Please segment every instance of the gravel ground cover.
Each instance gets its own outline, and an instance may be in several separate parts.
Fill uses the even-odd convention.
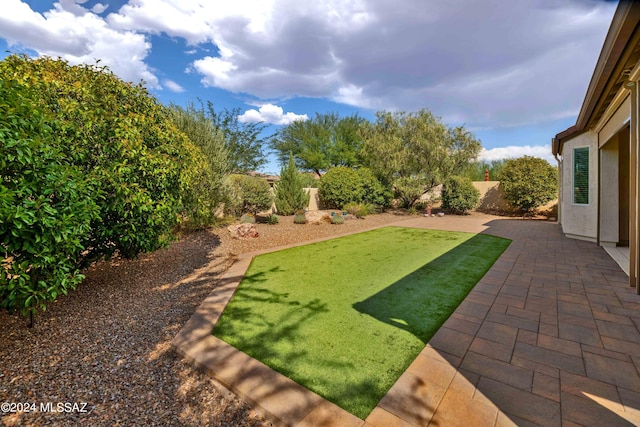
[[[245,403],[184,361],[170,349],[170,341],[191,316],[199,304],[216,286],[217,279],[232,264],[235,257],[242,253],[368,229],[409,218],[399,213],[391,212],[346,222],[342,225],[293,225],[293,217],[281,217],[278,225],[257,224],[259,238],[247,240],[235,239],[223,228],[186,234],[167,249],[144,255],[134,260],[113,260],[96,263],[85,272],[86,278],[76,291],[48,305],[47,311],[36,316],[34,328],[28,328],[28,319],[0,311],[0,402],[35,404],[35,412],[0,412],[0,425],[60,425],[233,426],[269,426],[269,422],[262,419]],[[62,402],[64,412],[42,411],[50,403],[55,408]]]

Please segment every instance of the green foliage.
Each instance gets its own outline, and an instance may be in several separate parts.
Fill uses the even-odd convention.
[[[278,215],[274,214],[271,214],[267,216],[266,220],[268,224],[273,225],[277,224],[279,223],[279,219]]]
[[[224,138],[228,155],[230,172],[239,173],[244,173],[258,170],[267,161],[263,146],[267,139],[261,135],[268,125],[261,123],[243,123],[238,120],[240,113],[240,108],[226,109],[219,111],[215,110],[212,102],[208,101],[207,104],[208,113],[207,117],[211,122],[214,128],[218,129],[222,134]]]
[[[505,160],[494,160],[490,162],[484,161],[475,161],[471,162],[461,175],[467,177],[472,181],[485,181],[485,171],[489,171],[489,181],[497,181],[501,170],[504,165]]]
[[[343,216],[341,215],[333,215],[335,216],[331,216],[331,223],[334,224],[344,224],[345,221]]]
[[[226,178],[230,168],[227,150],[224,137],[221,131],[215,128],[212,122],[207,116],[203,108],[198,109],[191,103],[184,108],[175,105],[171,106],[172,119],[177,128],[186,134],[189,139],[202,153],[202,164],[194,172],[193,180],[194,184],[190,192],[184,195],[184,202],[189,212],[189,221],[192,228],[199,228],[206,227],[215,222],[215,213],[222,203],[228,200],[228,189],[226,185]]]
[[[442,193],[442,205],[444,209],[458,214],[462,214],[478,206],[480,194],[479,190],[474,187],[472,181],[465,177],[451,176],[444,182]]]
[[[307,222],[306,215],[303,213],[296,213],[294,216],[294,223],[297,224],[306,224]]]
[[[363,194],[356,171],[347,167],[336,167],[328,170],[326,174],[321,177],[318,191],[319,197],[324,207],[330,209],[342,209],[342,207],[351,202],[358,202],[362,200]]]
[[[240,218],[240,222],[244,224],[245,223],[251,224],[255,224],[256,220],[254,215],[250,213],[244,213]]]
[[[549,164],[546,160],[530,156],[524,156],[519,158],[506,160],[500,174],[500,185],[503,191],[504,198],[514,207],[526,212],[532,211],[557,197],[557,183],[558,185],[557,169]]]
[[[226,208],[231,213],[236,216],[246,212],[254,214],[271,208],[273,201],[273,196],[269,185],[265,179],[246,175],[233,174],[229,176],[229,182],[231,190],[231,194],[229,202]]]
[[[318,188],[319,180],[315,178],[315,174],[314,173],[304,172],[299,172],[299,176],[303,186],[303,188]]]
[[[83,278],[78,269],[78,261],[84,248],[83,244],[90,232],[91,221],[97,218],[98,209],[94,196],[99,190],[79,167],[73,165],[64,141],[59,138],[54,130],[58,123],[47,121],[40,108],[29,98],[35,96],[29,88],[9,79],[0,80],[0,193],[0,307],[10,310],[19,309],[24,314],[36,312],[37,308],[46,309],[46,303],[74,288]]]
[[[202,155],[173,124],[166,108],[149,95],[144,86],[124,83],[105,67],[83,65],[70,66],[67,62],[44,57],[32,61],[25,56],[11,55],[0,62],[0,80],[3,84],[1,130],[2,148],[0,178],[2,186],[2,273],[0,297],[4,308],[21,308],[25,313],[40,308],[81,281],[79,268],[98,258],[109,257],[116,253],[127,258],[165,246],[172,238],[172,231],[187,207],[182,195],[190,193],[203,165]]]
[[[331,209],[341,209],[346,205],[350,203],[373,204],[379,206],[386,206],[389,204],[391,197],[390,191],[382,185],[368,168],[362,168],[355,170],[345,167],[336,167],[331,169],[321,178],[318,192],[320,199],[325,207]]]
[[[360,201],[361,203],[371,205],[384,207],[389,206],[393,196],[391,190],[380,182],[370,168],[362,167],[356,170],[356,174],[362,189],[362,197]]]
[[[357,115],[341,118],[336,112],[326,114],[316,114],[315,118],[304,121],[298,120],[283,127],[271,141],[272,149],[276,152],[282,164],[291,153],[296,158],[297,164],[301,169],[315,172],[319,175],[330,168],[340,166],[353,167],[361,165],[360,152],[362,141],[360,130],[367,121]]]
[[[303,209],[309,205],[310,195],[304,189],[300,176],[297,170],[292,156],[289,157],[288,165],[282,168],[280,174],[280,179],[275,188],[275,203],[277,211],[283,215],[292,215],[296,210]]]
[[[184,208],[182,196],[193,184],[193,172],[198,166],[198,153],[184,134],[175,128],[166,109],[155,99],[151,97],[143,86],[123,82],[105,67],[83,65],[71,66],[65,61],[46,58],[31,60],[23,56],[12,55],[0,62],[0,80],[14,79],[31,88],[34,102],[57,125],[56,134],[64,143],[73,165],[78,167],[100,192],[93,197],[99,207],[99,216],[92,221],[90,235],[81,243],[85,248],[83,255],[86,262],[117,253],[126,258],[131,258],[142,252],[152,251],[169,243],[173,237],[172,232]]]
[[[374,213],[376,210],[376,206],[369,204],[357,203],[353,202],[345,205],[344,210],[350,214],[355,216],[359,218],[363,218],[368,215]]]
[[[424,193],[445,181],[449,176],[462,173],[470,161],[478,157],[481,147],[480,142],[468,131],[463,127],[448,127],[428,110],[423,109],[414,113],[381,111],[376,113],[376,121],[363,131],[364,136],[363,153],[366,162],[378,177],[392,185],[396,196],[404,207],[409,207]]]

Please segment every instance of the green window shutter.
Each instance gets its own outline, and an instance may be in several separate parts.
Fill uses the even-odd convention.
[[[589,147],[582,147],[580,148],[575,148],[573,152],[573,161],[574,171],[573,175],[574,181],[574,204],[589,204]]]

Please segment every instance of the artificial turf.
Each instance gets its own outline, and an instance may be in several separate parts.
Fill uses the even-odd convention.
[[[253,260],[236,293],[224,311],[213,331],[214,335],[364,420],[429,340],[506,248],[510,240],[489,235],[395,227],[384,228],[262,255]]]

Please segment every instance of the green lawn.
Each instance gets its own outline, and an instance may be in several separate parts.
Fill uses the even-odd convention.
[[[488,235],[394,227],[385,228],[258,256],[254,259],[236,293],[225,310],[213,332],[218,337],[355,415],[364,419],[424,347],[428,341],[511,242],[506,239]]]

